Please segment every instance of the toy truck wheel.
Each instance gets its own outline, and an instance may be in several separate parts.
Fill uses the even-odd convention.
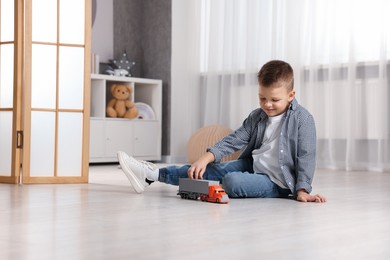
[[[216,203],[220,203],[220,201],[217,197],[216,202]]]

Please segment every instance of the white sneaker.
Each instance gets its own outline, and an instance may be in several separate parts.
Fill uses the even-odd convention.
[[[121,167],[123,171],[137,193],[141,193],[151,184],[146,182],[146,178],[148,171],[152,172],[156,170],[157,166],[149,162],[138,160],[128,155],[124,152],[118,150],[117,155]]]

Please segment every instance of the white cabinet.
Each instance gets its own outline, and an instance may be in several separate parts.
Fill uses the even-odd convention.
[[[119,77],[107,75],[91,74],[91,112],[90,135],[90,162],[117,162],[116,152],[121,150],[139,159],[148,160],[161,160],[161,140],[162,100],[162,80],[125,77]],[[128,99],[138,104],[144,106],[150,106],[154,114],[154,118],[137,118],[133,119],[111,118],[106,116],[106,105],[112,97],[110,91],[111,85],[115,83],[130,85],[133,89],[133,95]]]

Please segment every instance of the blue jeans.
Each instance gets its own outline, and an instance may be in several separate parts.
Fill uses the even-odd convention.
[[[270,180],[270,179],[266,174],[253,173],[252,160],[250,159],[242,159],[238,160],[230,161],[223,163],[212,163],[208,165],[202,179],[220,181],[228,196],[232,198],[274,198],[287,197],[291,192],[290,190],[281,188]],[[191,165],[186,165],[182,166],[168,166],[159,170],[159,181],[169,184],[175,185],[179,185],[179,178],[188,178],[187,172],[190,166]]]

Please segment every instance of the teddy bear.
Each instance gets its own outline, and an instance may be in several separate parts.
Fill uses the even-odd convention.
[[[108,102],[106,111],[108,116],[111,117],[127,118],[132,119],[138,117],[138,110],[134,103],[127,98],[131,96],[132,90],[131,86],[120,84],[113,84],[111,87],[111,91],[113,98]]]

